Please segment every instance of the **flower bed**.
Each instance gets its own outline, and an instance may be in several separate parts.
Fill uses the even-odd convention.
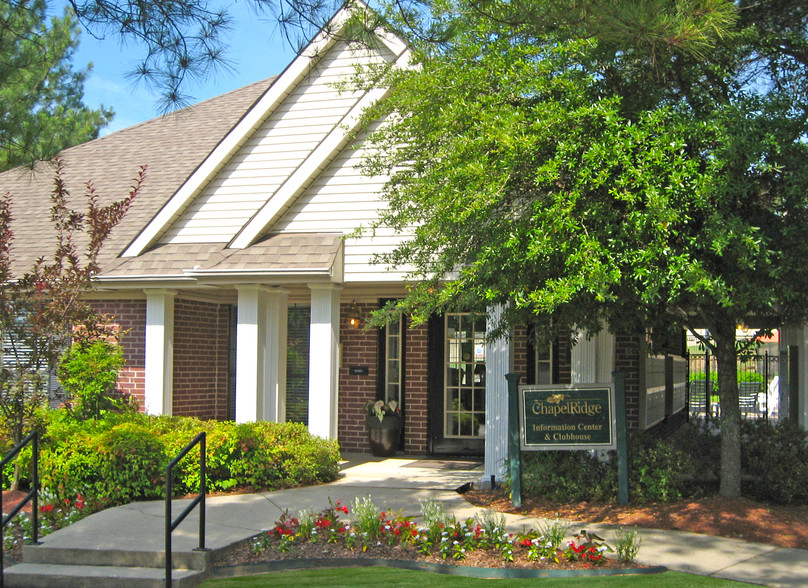
[[[225,563],[229,565],[294,559],[331,560],[374,559],[450,564],[464,566],[542,570],[557,569],[586,569],[640,567],[632,563],[638,552],[640,540],[635,531],[619,530],[611,546],[605,539],[583,529],[567,540],[568,523],[558,520],[514,534],[506,532],[504,516],[487,510],[462,522],[448,516],[436,502],[428,501],[421,504],[421,524],[416,524],[412,518],[395,511],[377,509],[369,497],[356,500],[350,509],[339,500],[318,512],[283,513],[274,526],[234,552]]]

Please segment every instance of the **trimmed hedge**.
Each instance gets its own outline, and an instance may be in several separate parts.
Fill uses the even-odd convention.
[[[720,467],[720,420],[707,423],[696,421],[685,426],[668,439],[656,439],[641,433],[634,433],[629,440],[629,492],[632,503],[667,502],[713,493],[718,480]],[[742,427],[741,451],[742,459],[742,495],[779,504],[808,504],[808,431],[790,421],[774,424],[763,421],[744,421]],[[613,451],[603,460],[590,451],[537,451],[522,453],[522,490],[524,496],[541,498],[558,503],[585,501],[616,502],[617,490],[616,460]]]
[[[134,501],[161,498],[164,494],[166,465],[201,431],[207,432],[207,482],[209,490],[223,490],[240,487],[275,489],[333,481],[338,476],[340,455],[338,443],[310,435],[303,424],[263,422],[239,424],[182,417],[151,417],[136,413],[114,415],[102,420],[75,422],[55,413],[44,440],[40,461],[41,484],[46,493],[59,500],[72,499],[79,494],[90,497],[105,507]],[[199,491],[199,453],[195,447],[175,469],[174,488],[177,495]]]
[[[592,451],[536,451],[522,453],[522,488],[524,496],[535,496],[559,503],[587,501],[606,502],[615,501],[617,496],[617,467],[615,453],[611,452],[606,459],[601,459]],[[689,456],[668,442],[655,439],[645,434],[635,433],[629,438],[629,492],[633,502],[666,502],[676,500],[683,496],[683,475],[692,468]]]

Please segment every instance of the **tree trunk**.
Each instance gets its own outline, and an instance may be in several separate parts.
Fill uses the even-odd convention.
[[[20,490],[20,482],[22,474],[21,469],[21,465],[18,457],[15,461],[14,472],[13,477],[10,483],[9,488],[10,491],[16,491]]]
[[[735,321],[723,320],[716,330],[712,333],[715,341],[715,351],[718,373],[718,389],[721,412],[720,424],[721,430],[721,446],[720,495],[726,497],[739,497],[741,489],[741,451],[740,442],[741,420],[737,376],[737,353],[735,343]]]

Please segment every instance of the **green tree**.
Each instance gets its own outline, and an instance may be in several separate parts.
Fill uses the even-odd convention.
[[[105,411],[112,409],[122,409],[125,405],[125,399],[116,394],[115,388],[118,380],[118,372],[124,365],[123,348],[116,343],[98,339],[92,341],[78,340],[60,356],[57,370],[59,381],[65,393],[65,403],[71,410],[73,415],[80,420],[100,418]]]
[[[70,60],[78,43],[79,32],[75,18],[68,13],[61,17],[47,18],[45,0],[22,0],[17,2],[0,2],[0,108],[0,171],[41,159],[49,159],[62,149],[97,137],[99,129],[111,119],[112,111],[104,109],[97,110],[88,108],[82,103],[84,79],[89,69],[74,71]]]
[[[27,12],[37,17],[41,5],[50,8],[66,6],[74,22],[78,22],[90,35],[116,42],[133,45],[142,49],[140,61],[130,73],[134,79],[143,81],[157,93],[159,105],[166,111],[186,105],[189,100],[188,82],[207,78],[233,66],[226,57],[227,40],[233,24],[227,8],[231,4],[215,0],[160,0],[145,2],[141,0],[68,0],[63,4],[43,0],[0,0],[0,15]],[[267,15],[274,19],[289,42],[300,45],[328,21],[342,4],[342,0],[247,0],[256,15]],[[0,18],[0,37],[16,35],[13,20]],[[27,37],[35,43],[37,38],[45,39],[45,34],[33,32]],[[268,27],[267,39],[273,31]]]
[[[506,306],[499,332],[514,324],[530,323],[547,338],[566,332],[595,332],[606,326],[631,333],[658,332],[674,328],[709,328],[712,338],[704,341],[717,357],[722,415],[721,494],[734,497],[740,494],[740,420],[736,370],[719,367],[736,363],[735,325],[753,318],[774,324],[806,318],[808,287],[808,193],[807,8],[800,2],[762,2],[749,7],[716,0],[634,2],[480,2],[461,0],[432,5],[429,27],[441,26],[446,36],[440,44],[413,42],[414,67],[405,71],[372,72],[393,90],[366,117],[387,119],[371,138],[372,154],[366,161],[366,173],[390,175],[384,191],[389,207],[378,223],[414,236],[380,261],[411,268],[413,289],[397,306],[423,320],[432,313],[457,307],[483,313],[494,304]]]
[[[9,435],[15,444],[21,441],[30,428],[36,426],[38,410],[48,405],[47,387],[49,376],[55,369],[59,355],[74,341],[90,340],[110,335],[104,321],[84,298],[85,294],[93,289],[93,279],[99,270],[97,259],[100,249],[112,230],[122,219],[142,185],[146,170],[141,170],[126,198],[103,205],[90,182],[86,188],[86,212],[70,208],[61,165],[57,160],[53,190],[51,194],[51,219],[56,245],[51,255],[40,257],[32,267],[20,275],[13,272],[13,238],[12,195],[7,193],[0,198],[0,331],[3,337],[3,360],[0,366],[0,412]],[[19,475],[16,471],[14,485],[18,485]]]

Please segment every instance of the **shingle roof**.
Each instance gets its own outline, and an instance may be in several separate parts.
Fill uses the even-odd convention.
[[[161,244],[138,257],[122,258],[116,266],[104,273],[105,280],[126,277],[183,277],[262,273],[268,274],[293,273],[300,271],[311,273],[328,273],[335,265],[342,241],[342,235],[338,233],[286,233],[271,235],[247,249],[226,249],[224,243],[178,244]]]
[[[100,258],[102,270],[121,265],[117,257],[263,93],[269,88],[275,78],[269,78],[178,111],[65,150],[60,156],[65,166],[65,179],[72,196],[72,205],[79,210],[84,210],[84,186],[92,179],[101,203],[110,202],[125,197],[141,165],[147,165],[147,177],[141,193],[122,222],[111,235],[105,245]],[[49,219],[50,201],[49,197],[53,184],[53,169],[50,163],[40,163],[32,170],[18,168],[0,174],[0,193],[10,192],[13,197],[13,270],[17,273],[27,270],[38,257],[52,252],[53,246],[48,240],[52,231]],[[196,251],[204,255],[208,246],[195,245]]]

